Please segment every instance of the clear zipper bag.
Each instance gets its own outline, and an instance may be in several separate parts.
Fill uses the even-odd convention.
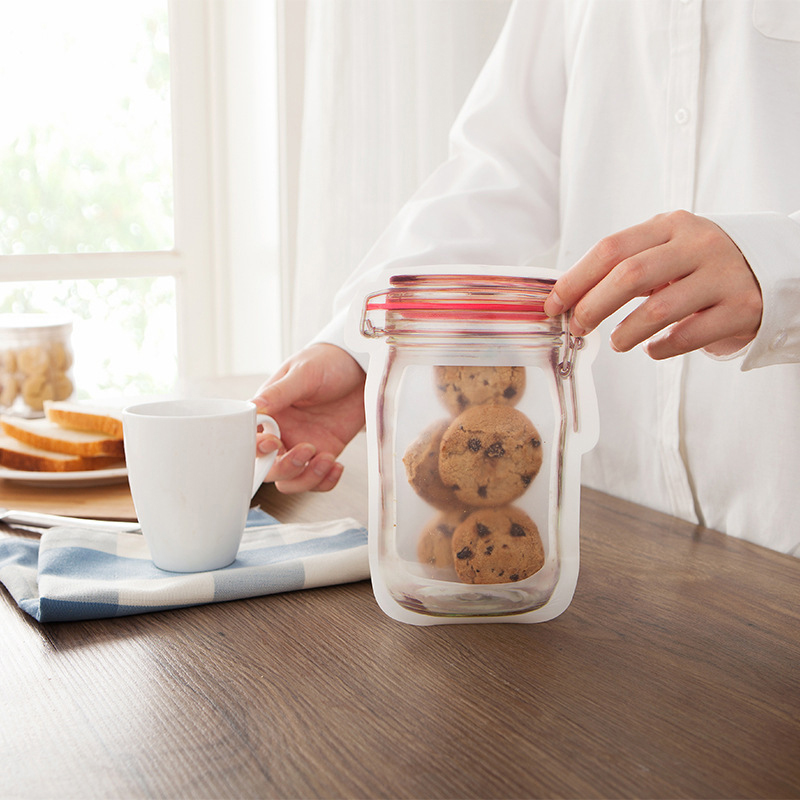
[[[575,338],[568,331],[568,315],[548,318],[542,305],[557,276],[553,271],[518,268],[428,267],[386,277],[385,285],[365,290],[351,310],[350,346],[370,354],[365,393],[370,484],[369,550],[373,591],[382,610],[395,619],[417,625],[475,622],[536,622],[548,620],[563,612],[571,601],[579,572],[580,457],[597,441],[598,422],[591,368],[593,337]]]

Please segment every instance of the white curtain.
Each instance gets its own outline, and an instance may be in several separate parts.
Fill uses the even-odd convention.
[[[291,314],[289,351],[302,346],[330,317],[333,296],[404,202],[447,155],[447,132],[499,33],[510,4],[510,0],[306,0],[305,81],[299,170],[295,264],[288,264]]]

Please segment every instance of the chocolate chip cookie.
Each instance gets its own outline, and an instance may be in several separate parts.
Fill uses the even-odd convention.
[[[469,408],[453,420],[442,435],[438,466],[441,480],[463,504],[475,507],[501,506],[513,501],[524,493],[540,470],[543,458],[541,438],[536,428],[526,416],[518,410],[506,405],[482,405]]]
[[[452,573],[454,566],[454,557],[452,547],[452,539],[455,528],[464,520],[468,512],[460,511],[447,511],[438,513],[423,529],[418,540],[417,553],[419,562],[430,566],[437,575],[446,572]]]
[[[441,420],[427,427],[409,447],[403,457],[408,482],[420,497],[435,507],[443,510],[459,507],[463,505],[455,495],[453,488],[444,484],[439,473],[439,452],[442,435],[450,423],[450,420]]]
[[[537,526],[527,514],[518,508],[508,506],[503,508],[481,509],[474,512],[458,525],[452,535],[452,546],[455,570],[461,581],[472,584],[491,584],[517,582],[529,577],[541,569],[544,563],[543,545]]]
[[[525,390],[525,368],[520,366],[436,366],[434,370],[434,378],[438,394],[444,404],[453,414],[457,414],[469,407],[486,403],[516,405]]]

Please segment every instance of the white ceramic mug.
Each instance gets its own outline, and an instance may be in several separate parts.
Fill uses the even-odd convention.
[[[248,401],[202,398],[159,401],[130,406],[123,410],[123,430],[128,477],[136,513],[155,565],[162,569],[177,572],[198,572],[225,567],[235,560],[240,544],[251,499],[266,476],[276,457],[276,452],[256,457],[256,434],[258,426],[279,436],[278,426],[272,418],[257,413],[255,405]]]

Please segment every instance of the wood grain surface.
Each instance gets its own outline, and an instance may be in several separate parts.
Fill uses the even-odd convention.
[[[44,486],[0,479],[0,507],[70,516],[115,520],[135,520],[136,516],[126,478],[117,483],[93,487],[81,487],[77,488],[66,485],[62,487]]]
[[[6,592],[0,593],[0,796],[12,798],[503,798],[515,797],[656,798],[800,798],[800,561],[589,490],[582,499],[582,568],[575,599],[564,614],[549,623],[413,627],[394,622],[379,611],[367,582],[112,620],[39,625],[20,612]],[[280,519],[306,521],[349,515],[366,521],[366,471],[360,442],[347,455],[346,477],[334,493],[286,497],[265,486],[257,500]]]

